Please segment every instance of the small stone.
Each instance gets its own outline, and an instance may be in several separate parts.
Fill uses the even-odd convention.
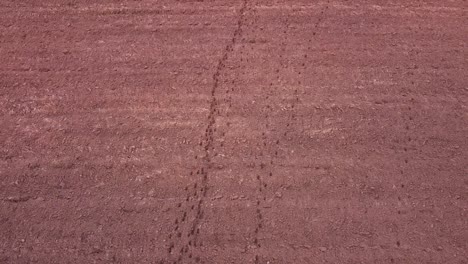
[[[318,249],[322,252],[326,252],[327,250],[327,248],[325,247],[318,247]]]
[[[94,246],[91,252],[93,254],[98,254],[103,252],[103,249],[99,248],[101,247],[95,246]]]
[[[222,198],[224,196],[222,195],[217,195],[213,197],[212,200],[217,200]]]
[[[29,200],[30,198],[31,200],[31,196],[27,196],[29,195],[25,196],[15,196],[7,197],[5,200],[5,201],[15,203],[25,202]]]

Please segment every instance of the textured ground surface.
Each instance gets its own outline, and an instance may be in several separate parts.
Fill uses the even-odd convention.
[[[467,2],[462,0],[367,0],[291,1],[253,0],[169,1],[1,0],[0,13],[0,263],[455,263],[468,263],[468,51]]]

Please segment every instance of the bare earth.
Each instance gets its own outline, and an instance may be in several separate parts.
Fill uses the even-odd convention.
[[[119,0],[1,0],[0,11],[0,263],[416,263],[468,263],[468,3],[463,0],[330,0],[326,1],[296,0]]]

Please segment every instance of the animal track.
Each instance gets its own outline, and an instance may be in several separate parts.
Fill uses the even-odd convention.
[[[199,241],[200,229],[200,223],[204,216],[203,204],[207,196],[209,175],[208,171],[212,166],[212,156],[218,155],[214,152],[215,132],[217,131],[215,126],[217,118],[220,114],[218,94],[218,90],[221,83],[221,76],[226,67],[226,62],[238,39],[242,34],[244,19],[244,15],[248,6],[248,0],[243,0],[241,8],[239,9],[237,26],[231,39],[224,49],[221,57],[218,61],[215,72],[212,77],[213,81],[213,85],[210,94],[209,113],[207,119],[207,126],[203,138],[199,144],[203,151],[203,155],[200,159],[200,164],[198,169],[190,171],[190,176],[196,175],[199,179],[196,180],[192,187],[187,186],[184,190],[186,194],[184,201],[178,203],[176,207],[180,209],[180,214],[174,221],[173,230],[168,236],[169,243],[167,248],[168,258],[173,263],[181,263],[185,258],[191,263],[193,258],[197,264],[201,260],[199,256],[194,257],[195,253],[194,248],[202,246],[202,241]],[[198,155],[194,158],[198,160]]]
[[[271,106],[275,103],[273,98],[269,94],[279,87],[283,84],[281,78],[283,71],[291,67],[290,61],[284,58],[283,54],[287,52],[287,44],[290,25],[289,17],[286,17],[283,22],[285,28],[282,32],[279,59],[280,59],[279,68],[274,70],[275,75],[274,79],[278,81],[276,86],[271,82],[268,87],[269,90],[265,91],[264,124],[264,131],[262,135],[261,145],[266,148],[270,145],[269,153],[274,153],[274,156],[269,156],[269,161],[265,161],[268,157],[264,155],[264,151],[260,151],[259,160],[260,158],[260,173],[256,175],[258,187],[257,186],[258,197],[256,201],[256,226],[254,230],[254,236],[253,243],[258,248],[262,247],[259,234],[264,226],[264,215],[262,209],[262,204],[267,198],[268,185],[266,179],[273,177],[273,167],[279,155],[279,148],[281,144],[281,139],[268,138],[267,133],[270,129],[270,114],[273,110]],[[290,103],[288,120],[285,125],[285,131],[281,134],[286,138],[290,130],[291,131],[294,124],[298,119],[297,107],[300,102],[300,96],[298,88],[302,83],[300,78],[306,69],[306,63],[302,62],[299,69],[294,69],[296,76],[294,86],[296,86],[292,93],[293,101]],[[328,8],[329,0],[327,4],[321,12],[319,17],[313,28],[314,35],[316,35],[316,31],[323,19],[323,15]],[[260,255],[255,253],[254,263],[260,263]],[[305,54],[303,59],[307,59],[307,54]],[[270,166],[265,165],[270,163]],[[283,104],[287,103],[285,100]]]
[[[286,41],[288,37],[289,21],[287,17],[283,24],[285,28],[282,32],[279,57],[280,59],[280,67],[274,70],[277,86],[271,81],[268,86],[264,87],[264,95],[263,120],[264,120],[261,137],[260,145],[264,150],[260,151],[258,158],[260,161],[259,166],[260,172],[256,175],[257,185],[256,214],[256,224],[253,236],[253,243],[256,248],[262,248],[260,237],[261,231],[264,227],[264,221],[263,204],[267,199],[269,190],[267,181],[273,176],[273,167],[278,156],[278,148],[280,144],[280,139],[275,139],[268,133],[270,130],[271,114],[274,110],[271,106],[275,104],[275,97],[270,95],[275,93],[281,84],[281,80],[280,78],[282,73],[280,69],[284,69],[288,67],[284,60],[283,55],[286,51],[287,42]],[[259,254],[255,254],[254,259],[254,263],[260,263],[261,256]],[[274,156],[269,155],[265,155],[265,153],[274,153]]]
[[[410,159],[411,155],[408,152],[412,145],[414,146],[412,135],[414,134],[411,129],[414,121],[414,116],[413,106],[415,102],[414,98],[411,98],[408,102],[407,108],[405,112],[408,114],[404,115],[403,128],[403,138],[407,138],[403,142],[404,146],[402,148],[404,158],[402,162],[400,172],[401,180],[407,178],[407,173],[408,169],[411,165]],[[400,182],[398,192],[400,193],[397,197],[397,204],[400,204],[402,200],[402,196],[401,193],[404,193],[405,184],[401,183]],[[399,207],[396,211],[398,215],[403,214]],[[400,247],[401,242],[397,240],[397,247]],[[408,92],[411,93],[412,87],[408,88]],[[414,86],[414,81],[412,81],[410,86]],[[397,232],[397,238],[399,235],[397,230]],[[409,196],[405,198],[410,198]]]
[[[181,263],[185,260],[197,263],[201,261],[200,257],[195,255],[194,248],[199,247],[203,244],[199,241],[200,229],[200,223],[204,216],[203,205],[207,196],[208,190],[209,170],[212,166],[212,157],[216,156],[215,147],[215,138],[218,133],[221,137],[225,137],[226,131],[216,131],[216,120],[221,114],[221,103],[225,104],[224,112],[228,115],[232,104],[232,94],[236,89],[236,77],[229,82],[222,79],[230,55],[234,50],[236,44],[243,34],[244,26],[247,22],[245,15],[249,8],[248,0],[243,0],[238,13],[237,25],[232,37],[224,49],[221,57],[218,61],[213,77],[213,84],[210,94],[209,113],[207,117],[207,125],[202,139],[199,143],[204,155],[195,155],[194,160],[200,160],[199,168],[190,172],[190,176],[198,177],[192,187],[187,186],[184,190],[186,194],[185,199],[177,204],[179,215],[174,221],[173,230],[168,236],[168,249],[169,259],[176,263]],[[280,139],[272,139],[263,131],[261,145],[264,150],[271,144],[277,149],[271,149],[275,155],[268,158],[264,153],[267,151],[260,151],[259,155],[260,161],[260,171],[257,177],[257,188],[258,196],[256,200],[256,225],[254,233],[254,244],[257,248],[261,248],[260,235],[261,231],[264,226],[264,217],[261,204],[266,201],[268,184],[266,179],[273,176],[272,167],[279,155]],[[264,128],[267,132],[270,127],[270,114],[273,110],[274,98],[270,97],[271,88],[278,89],[271,82],[270,91],[266,91],[264,113]],[[280,69],[286,69],[290,66],[290,62],[285,60],[283,55],[286,51],[288,37],[289,19],[286,18],[280,50]],[[293,99],[290,105],[290,111],[289,122],[285,125],[288,130],[284,133],[285,137],[298,116],[294,111],[300,101],[298,88],[293,91]],[[219,99],[219,90],[222,84],[230,84],[224,91],[224,100]],[[278,85],[281,85],[281,70],[276,68],[275,72]],[[301,63],[302,70],[296,70],[297,76],[301,76],[307,64]],[[322,10],[321,16],[316,23],[314,29],[315,31],[323,19],[324,10]],[[254,262],[259,264],[260,256],[256,253]],[[245,44],[239,52],[242,56]],[[230,128],[231,124],[227,122],[225,127]],[[254,24],[258,18],[254,14]],[[296,85],[301,85],[300,79]]]

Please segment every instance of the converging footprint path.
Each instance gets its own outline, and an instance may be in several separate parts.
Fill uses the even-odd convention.
[[[211,257],[203,254],[204,240],[200,233],[203,226],[206,226],[207,233],[211,231],[208,223],[204,225],[204,220],[211,206],[209,202],[216,199],[210,196],[210,178],[212,170],[216,168],[216,163],[212,160],[218,155],[217,144],[222,141],[226,131],[220,131],[219,127],[226,124],[218,124],[222,112],[226,115],[229,111],[231,100],[230,92],[234,92],[234,89],[224,86],[227,81],[226,72],[226,68],[237,43],[243,34],[243,29],[245,22],[245,15],[248,10],[248,0],[243,0],[240,7],[237,11],[236,21],[231,38],[227,40],[227,44],[222,52],[221,56],[217,62],[215,70],[212,76],[212,85],[209,94],[209,100],[208,115],[206,121],[206,128],[199,144],[201,149],[201,154],[194,157],[198,162],[198,168],[190,171],[190,177],[195,179],[193,183],[185,187],[186,199],[176,205],[179,215],[174,219],[172,232],[170,232],[167,238],[168,244],[167,248],[168,260],[177,263],[194,262],[196,263],[210,261]],[[216,214],[212,219],[216,222]],[[226,130],[229,130],[229,123]]]

